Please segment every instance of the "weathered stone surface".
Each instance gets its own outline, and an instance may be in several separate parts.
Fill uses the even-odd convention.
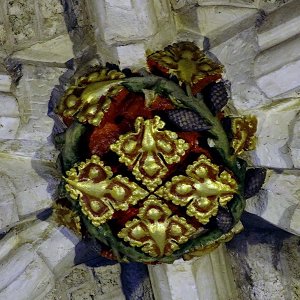
[[[12,297],[19,300],[38,299],[44,299],[44,297],[54,286],[54,277],[52,273],[47,266],[39,257],[35,257],[33,261],[27,265],[23,272],[7,287],[0,291],[0,299],[11,299]]]
[[[95,299],[103,299],[107,300],[109,299],[113,299],[117,300],[118,299],[122,300],[125,299],[124,295],[122,291],[122,287],[120,277],[121,267],[120,269],[120,264],[114,264],[116,265],[105,266],[97,268],[94,269],[95,279],[97,284],[96,288],[96,292],[97,298]]]
[[[72,44],[69,35],[65,34],[66,35],[61,35],[50,40],[43,42],[38,43],[31,46],[23,50],[18,51],[13,54],[13,58],[24,63],[29,63],[37,65],[49,65],[54,66],[65,67],[66,62],[73,58],[74,54],[73,53]]]
[[[35,16],[35,8],[34,3],[26,0],[14,0],[7,2],[8,1],[3,2],[6,7],[6,12],[8,16],[9,24],[10,25],[14,40],[13,43],[19,44],[25,42],[25,43],[37,37],[36,29],[35,24],[35,18],[32,16]]]
[[[1,239],[0,242],[0,261],[4,261],[5,257],[14,250],[17,246],[19,242],[19,238],[17,234],[15,234],[17,233],[12,231]]]
[[[0,93],[0,104],[2,108],[1,112],[0,113],[0,139],[12,139],[16,137],[17,131],[19,127],[20,123],[18,104],[16,98],[11,95],[12,94],[4,93]],[[11,90],[10,89],[10,82],[8,87],[7,85],[7,91]],[[1,81],[0,84],[1,85]]]
[[[5,153],[12,156],[16,156],[26,158],[30,158],[37,163],[40,161],[46,163],[50,162],[55,163],[59,152],[55,148],[54,144],[50,142],[44,141],[23,140],[19,139],[4,139],[6,140],[1,140],[0,145],[0,153]]]
[[[249,8],[236,8],[228,6],[209,6],[205,7],[201,7],[197,8],[198,25],[201,34],[209,38],[211,45],[216,45],[221,43],[229,39],[239,32],[240,32],[254,25],[257,17],[257,10]]]
[[[249,108],[253,108],[271,102],[258,87],[254,79],[253,70],[253,61],[258,51],[256,43],[256,32],[252,29],[244,31],[225,42],[209,50],[220,60],[220,61],[225,67],[225,78],[229,80],[231,84],[231,96],[232,104],[241,112],[249,110]]]
[[[5,227],[13,224],[20,220],[19,219],[15,198],[15,189],[13,184],[8,176],[1,171],[0,172],[0,187],[1,185],[0,194],[0,230],[5,230]]]
[[[129,67],[136,68],[138,69],[142,67],[146,67],[145,48],[143,43],[140,43],[136,44],[130,44],[125,46],[121,46],[117,47],[118,59],[119,60],[121,69],[124,68]]]
[[[93,1],[94,13],[97,15],[96,22],[98,22],[99,38],[104,41],[109,45],[122,42],[135,41],[147,38],[157,32],[157,20],[155,15],[154,6],[152,1],[135,1],[133,2],[128,0],[124,1],[104,0],[106,1]]]
[[[255,165],[276,168],[293,168],[294,166],[289,144],[294,140],[293,133],[293,125],[300,110],[300,98],[295,99],[285,99],[268,106],[262,107],[258,110],[249,112],[257,116],[258,120],[258,127],[257,134],[258,140],[256,149],[250,154]]]
[[[2,7],[0,15],[0,23],[1,29],[0,38],[5,39],[5,41],[1,43],[9,53],[13,52],[18,49],[24,49],[25,47],[29,47],[37,42],[53,38],[67,32],[65,23],[64,21],[63,8],[60,1],[56,0],[52,1],[50,6],[49,1],[41,0],[35,5],[31,0],[15,0],[11,1],[5,0],[2,3]]]
[[[119,264],[103,266],[94,268],[88,267],[82,264],[83,265],[76,266],[70,269],[67,274],[56,280],[54,289],[46,295],[44,299],[50,300],[59,299],[63,300],[76,299],[80,300],[84,299],[93,300],[91,299],[102,300],[121,300],[125,299],[120,280],[120,266]]]
[[[298,50],[300,46],[300,37],[295,37],[295,38],[283,43],[266,50],[258,55],[255,60],[254,73],[258,85],[267,96],[272,98],[286,93],[300,87],[300,80],[296,70],[299,68],[300,62],[300,54]]]
[[[1,109],[0,116],[7,117],[18,117],[19,115],[18,103],[16,99],[13,95],[5,93],[1,93],[0,91],[0,101]]]
[[[294,122],[290,127],[291,137],[289,144],[290,153],[291,153],[292,162],[295,168],[296,168],[300,169],[300,116],[298,115]]]
[[[16,138],[17,133],[20,123],[20,122],[19,118],[13,117],[0,117],[0,139],[12,139]]]
[[[18,85],[16,92],[16,96],[18,100],[20,115],[22,115],[20,129],[19,127],[17,138],[19,139],[39,141],[46,141],[52,132],[53,120],[47,116],[48,108],[48,103],[50,99],[51,92],[55,85],[59,83],[59,78],[65,71],[65,69],[40,66],[23,65],[23,76]]]
[[[9,180],[10,184],[14,186],[14,195],[18,213],[22,217],[49,207],[52,203],[51,195],[47,191],[48,185],[50,186],[51,180],[55,183],[55,174],[53,166],[50,166],[46,164],[33,163],[30,158],[13,157],[5,154],[0,154],[0,168],[5,177]]]
[[[238,299],[238,296],[231,269],[226,252],[226,249],[222,246],[210,254],[185,262],[181,260],[175,261],[174,265],[166,265],[148,266],[155,299],[172,299],[176,300],[191,299],[199,300],[210,299],[223,300],[234,299]]]
[[[300,224],[299,220],[300,204],[300,170],[291,170],[282,172],[269,171],[266,181],[262,189],[258,195],[247,200],[246,210],[281,228],[294,234],[300,235]]]
[[[74,265],[75,250],[75,246],[79,241],[77,237],[70,231],[64,227],[59,227],[58,229],[54,229],[51,235],[38,247],[37,252],[43,259],[56,276],[62,275],[70,268]]]
[[[66,28],[64,20],[63,10],[63,6],[62,6],[60,1],[55,0],[50,2],[46,0],[41,0],[43,1],[38,1],[38,8],[37,6],[39,17],[41,21],[42,32],[41,33],[44,37],[51,38],[60,34],[65,33],[66,33]]]
[[[1,261],[0,274],[0,291],[7,287],[23,273],[26,268],[36,257],[31,249],[31,247],[27,244],[15,250],[11,251],[9,257],[5,257],[3,261]]]
[[[258,31],[258,43],[261,50],[264,50],[280,43],[296,35],[300,32],[300,15],[299,17],[300,1],[295,0],[288,3],[267,16],[265,21]],[[276,61],[273,62],[276,63]]]
[[[49,222],[37,220],[35,221],[30,223],[24,226],[26,227],[18,230],[18,236],[19,242],[20,244],[29,243],[34,247],[38,246],[39,244],[43,242],[43,240],[47,239],[53,227],[53,223],[52,226]]]
[[[12,81],[10,76],[7,74],[0,73],[0,92],[10,92],[11,85],[11,81]]]
[[[243,223],[245,227],[245,231],[236,236],[232,241],[227,244],[228,251],[230,256],[236,283],[239,289],[240,295],[240,299],[260,300],[271,299],[298,299],[300,287],[299,262],[300,264],[299,246],[300,238],[289,234],[266,223],[261,221],[257,218],[253,218],[249,213],[244,219]]]
[[[103,62],[119,63],[128,66],[129,61],[133,58],[132,66],[137,66],[137,61],[141,61],[141,52],[142,48],[156,50],[163,48],[168,44],[174,41],[176,34],[176,27],[169,1],[164,0],[146,1],[124,1],[121,3],[118,1],[106,0],[101,2],[97,1],[93,1],[89,4],[90,8],[89,10],[94,14],[93,18],[97,25],[95,31],[97,47],[97,51]],[[130,48],[136,48],[138,54],[136,59],[132,57]],[[145,64],[139,62],[140,67]]]

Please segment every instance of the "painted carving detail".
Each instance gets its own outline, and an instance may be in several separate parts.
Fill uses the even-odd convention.
[[[237,190],[237,183],[227,171],[223,171],[219,176],[219,167],[211,162],[205,155],[201,155],[192,165],[188,166],[186,172],[187,176],[182,175],[173,177],[171,181],[167,183],[155,193],[159,196],[171,200],[174,204],[187,207],[187,214],[190,216],[194,216],[200,223],[205,224],[209,222],[209,219],[217,214],[219,205],[224,206],[232,199]]]
[[[67,172],[66,185],[66,189],[70,194],[71,198],[75,200],[79,199],[80,204],[82,207],[82,211],[91,221],[97,227],[111,218],[115,210],[128,210],[129,204],[134,205],[140,200],[145,198],[149,193],[131,181],[127,178],[119,175],[113,178],[112,179],[113,174],[110,168],[104,165],[97,156],[93,155],[90,159],[76,166]]]
[[[175,250],[179,249],[179,245],[185,243],[196,230],[192,225],[188,224],[185,219],[176,215],[172,215],[172,212],[166,204],[164,204],[153,195],[151,195],[144,203],[143,207],[139,209],[138,219],[134,219],[126,223],[124,228],[119,232],[118,236],[128,242],[133,246],[142,247],[142,251],[149,254],[153,257],[159,257],[172,254]]]
[[[254,150],[256,145],[256,138],[255,134],[257,129],[257,118],[254,116],[248,115],[250,116],[237,117],[232,119],[232,129],[233,135],[232,146],[235,152],[235,154],[239,155],[243,153],[245,151]]]
[[[115,152],[120,156],[119,161],[123,163],[132,170],[132,172],[136,179],[141,181],[150,191],[154,191],[154,189],[162,183],[162,178],[167,174],[168,170],[167,166],[179,162],[181,158],[185,153],[189,146],[183,139],[178,139],[178,135],[174,132],[167,130],[161,131],[165,124],[157,115],[153,119],[145,120],[141,117],[137,117],[135,124],[135,132],[121,135],[119,139],[115,144],[111,145],[111,150]]]

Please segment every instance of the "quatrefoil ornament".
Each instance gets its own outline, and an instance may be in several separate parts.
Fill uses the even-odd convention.
[[[228,241],[241,230],[240,218],[245,206],[245,198],[257,193],[264,181],[265,173],[262,169],[249,169],[246,162],[239,155],[254,148],[257,122],[254,116],[231,116],[222,111],[228,100],[228,93],[222,78],[223,66],[189,42],[180,42],[169,46],[163,50],[152,53],[146,57],[150,73],[134,73],[120,70],[114,65],[93,68],[87,75],[75,79],[58,104],[56,111],[67,128],[65,132],[56,137],[58,147],[61,151],[60,160],[63,175],[60,187],[60,198],[56,206],[60,225],[64,222],[86,237],[93,238],[101,243],[102,255],[125,262],[134,261],[149,263],[170,263],[181,257],[188,259],[214,249],[222,242]]]
[[[134,182],[130,182],[128,178],[118,175],[112,178],[113,174],[110,168],[104,165],[97,156],[94,155],[88,160],[76,166],[69,171],[67,171],[66,183],[65,187],[73,200],[78,200],[82,208],[82,212],[90,219],[93,225],[98,226],[111,218],[115,210],[127,210],[130,205],[135,205],[140,200],[146,197],[148,193]]]
[[[189,146],[183,139],[179,139],[177,133],[167,130],[161,131],[165,124],[157,115],[153,118],[155,119],[145,120],[139,116],[135,122],[135,132],[121,135],[118,141],[114,144],[112,144],[110,148],[120,156],[119,161],[132,169],[133,174],[137,180],[141,180],[144,185],[146,185],[149,191],[153,191],[156,187],[162,183],[162,178],[164,178],[168,171],[168,166],[179,162],[181,158],[185,153]]]

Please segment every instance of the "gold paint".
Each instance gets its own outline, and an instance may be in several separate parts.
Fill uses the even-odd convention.
[[[61,225],[65,226],[73,231],[78,235],[81,235],[81,229],[80,218],[75,212],[70,209],[59,204],[55,204],[53,207],[54,220],[60,225]]]
[[[257,120],[255,116],[247,115],[249,116],[239,117],[233,118],[231,127],[232,127],[233,138],[232,142],[232,146],[236,155],[240,155],[241,154],[245,151],[252,150],[254,150],[256,145],[256,138],[255,134],[257,129]]]
[[[74,166],[71,170],[67,172],[67,178],[64,178],[66,182],[66,189],[69,193],[72,199],[79,200],[83,212],[92,222],[95,226],[99,226],[112,217],[114,210],[128,210],[129,204],[134,205],[140,200],[145,198],[149,193],[133,182],[130,182],[128,178],[119,175],[112,178],[113,174],[110,167],[105,166],[98,156],[94,155],[91,158],[79,164]]]
[[[163,204],[161,200],[157,199],[154,195],[150,195],[148,199],[144,203],[143,207],[140,208],[138,215],[139,219],[134,219],[126,223],[124,228],[118,233],[118,236],[128,242],[134,247],[142,247],[142,251],[154,257],[158,257],[171,255],[175,250],[179,249],[179,245],[186,242],[196,230],[194,227],[187,223],[185,219],[175,215],[171,216],[172,212],[166,204]]]
[[[223,243],[225,243],[231,240],[235,235],[239,233],[243,230],[243,226],[241,222],[238,222],[229,232],[223,235],[219,238],[210,242],[204,246],[198,246],[188,253],[183,255],[184,260],[190,260],[195,257],[199,257],[210,253],[216,249]]]
[[[87,77],[82,77],[78,79],[75,85],[70,87],[62,98],[57,108],[57,113],[66,117],[71,117],[76,116],[80,122],[87,122],[95,126],[99,125],[102,119],[104,114],[109,108],[111,101],[111,97],[115,95],[123,88],[120,84],[126,76],[122,73],[114,70],[110,71],[104,68],[97,72],[93,72]]]
[[[174,204],[187,207],[187,214],[190,216],[194,216],[200,223],[205,224],[209,222],[209,219],[217,214],[219,205],[224,206],[233,198],[233,194],[237,192],[237,183],[227,171],[223,171],[219,176],[219,167],[211,162],[205,155],[201,155],[193,164],[188,166],[186,172],[187,176],[181,175],[173,177],[171,181],[166,183],[163,187],[159,188],[155,194],[165,199],[172,201]]]
[[[203,79],[208,76],[221,74],[223,71],[223,66],[214,62],[210,58],[206,56],[204,52],[199,49],[194,43],[188,42],[180,42],[167,47],[164,50],[155,52],[155,53],[148,55],[148,60],[153,60],[163,67],[167,69],[170,75],[174,75],[178,78],[180,82],[184,82],[185,84],[192,85]]]
[[[155,119],[145,120],[141,117],[138,117],[135,122],[135,132],[125,134],[120,136],[117,142],[110,146],[111,150],[115,152],[119,155],[119,161],[132,169],[133,174],[137,180],[141,180],[143,184],[145,184],[150,191],[154,191],[155,188],[162,183],[162,178],[167,174],[168,170],[167,165],[179,162],[181,158],[185,153],[189,146],[183,139],[178,139],[177,133],[167,130],[161,131],[165,124],[157,115],[153,118]]]

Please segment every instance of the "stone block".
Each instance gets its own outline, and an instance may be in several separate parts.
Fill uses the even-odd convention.
[[[2,262],[1,260],[0,269],[0,291],[7,287],[12,283],[24,272],[27,267],[36,257],[30,246],[27,244],[15,249],[9,253],[9,256],[6,256]],[[4,299],[1,296],[0,299]]]
[[[54,229],[52,233],[37,249],[38,254],[42,257],[45,262],[55,275],[59,276],[63,275],[66,271],[74,265],[75,250],[75,246],[79,241],[77,237],[70,231],[65,227],[59,227],[58,229]]]
[[[5,235],[0,241],[0,262],[4,260],[9,253],[15,249],[19,243],[19,238],[15,231],[11,231],[11,232]]]
[[[46,183],[36,187],[32,187],[23,191],[17,195],[16,196],[16,200],[18,209],[20,216],[24,216],[28,215],[32,213],[37,213],[44,209],[48,208],[49,207],[53,204],[53,200],[51,199],[51,195],[48,194],[47,189],[48,184]]]
[[[103,1],[96,1],[94,0],[91,5],[93,10],[98,27],[97,31],[98,31],[99,38],[109,45],[127,42],[125,43],[146,39],[157,32],[157,20],[153,3],[152,1],[116,1],[107,0]]]
[[[44,42],[40,42],[35,44],[30,47],[18,51],[13,54],[12,58],[24,63],[28,63],[38,65],[46,65],[58,67],[65,67],[65,63],[69,60],[73,58],[73,47],[72,43],[68,34],[64,34]]]
[[[291,153],[292,162],[295,168],[296,168],[300,169],[300,116],[299,116],[294,120],[296,121],[292,123],[290,127],[291,136],[289,144],[290,153]]]
[[[51,93],[54,88],[59,82],[59,77],[67,70],[57,67],[53,67],[30,65],[23,65],[23,70],[22,68],[23,75],[19,82],[16,92],[16,96],[18,100],[20,115],[22,115],[22,123],[19,129],[17,138],[19,139],[45,142],[52,132],[53,124],[53,120],[47,115],[48,111],[48,102],[51,96]]]
[[[19,221],[19,218],[16,204],[15,199],[15,190],[14,186],[9,177],[2,172],[0,170],[0,188],[1,186],[0,193],[0,231],[4,230],[5,232],[5,227],[8,226],[12,225],[18,221]]]
[[[273,168],[293,168],[293,161],[290,149],[290,144],[293,140],[293,135],[292,131],[296,118],[297,114],[300,110],[300,99],[288,99],[279,101],[275,104],[264,107],[259,110],[252,111],[249,113],[256,115],[258,119],[257,137],[258,137],[256,149],[251,154],[252,160],[255,165]]]
[[[0,92],[10,92],[10,91],[12,80],[10,76],[11,75],[6,74],[2,74],[4,73],[0,74]]]
[[[61,287],[65,289],[65,291],[69,290],[75,287],[78,287],[86,283],[92,283],[94,279],[92,274],[92,270],[84,265],[80,265],[74,267],[70,270],[66,276],[60,279],[60,283]]]
[[[299,170],[293,170],[287,171],[287,170],[281,173],[278,173],[274,171],[269,171],[266,181],[258,196],[253,197],[247,200],[246,211],[259,216],[265,220],[287,231],[300,236],[299,216],[300,196],[299,190],[300,182],[300,174]]]
[[[122,300],[125,299],[124,295],[122,291],[122,286],[120,277],[121,275],[121,269],[120,264],[113,264],[115,265],[101,266],[103,267],[94,268],[94,273],[96,285],[96,289],[98,297],[95,299],[118,299]]]
[[[247,8],[238,8],[227,6],[207,6],[205,7],[200,7],[196,8],[197,12],[198,25],[200,34],[209,38],[210,45],[214,46],[223,42],[229,39],[238,33],[250,27],[254,26],[257,16],[257,9]]]
[[[258,85],[263,92],[270,98],[277,97],[292,91],[300,87],[300,79],[298,75],[298,71],[300,64],[300,55],[299,51],[300,43],[300,36],[266,50],[261,53],[256,57],[254,67],[254,75]]]
[[[7,32],[3,23],[0,23],[0,46],[3,46],[7,41]]]
[[[20,300],[37,299],[45,299],[43,298],[54,286],[54,276],[45,263],[39,257],[35,257],[34,261],[28,264],[21,274],[12,282],[5,288],[0,291],[0,299],[16,299]]]
[[[9,23],[13,36],[14,42],[15,44],[28,43],[28,41],[32,41],[33,39],[37,38],[36,26],[35,21],[35,7],[34,2],[29,1],[25,0],[13,0],[11,1],[6,1],[6,13],[8,17]]]
[[[251,28],[246,30],[223,43],[209,50],[220,60],[220,61],[225,67],[225,78],[230,81],[231,87],[231,96],[232,104],[241,112],[248,113],[247,110],[258,107],[270,102],[270,101],[259,88],[253,78],[253,62],[257,54],[256,38],[257,40],[255,29]]]
[[[5,230],[5,227],[9,226],[16,223],[19,219],[14,197],[12,193],[5,195],[5,198],[0,199],[0,230]],[[0,183],[1,185],[1,181],[0,179]]]
[[[0,139],[12,139],[16,138],[18,129],[20,124],[20,119],[17,117],[0,117]]]
[[[0,116],[5,117],[15,117],[19,116],[18,102],[17,101],[15,97],[9,94],[0,92],[0,101],[1,109]]]
[[[257,217],[246,213],[243,222],[245,226],[245,230],[228,243],[227,247],[236,282],[239,289],[240,294],[237,299],[261,300],[268,299],[291,299],[295,300],[299,298],[300,279],[299,267],[300,259],[299,245],[300,237],[290,234],[273,226]]]
[[[58,152],[53,144],[49,142],[44,141],[40,141],[26,140],[14,139],[16,140],[2,140],[0,144],[0,153],[4,153],[8,154],[12,156],[16,156],[26,158],[30,158],[34,161],[36,161],[34,164],[36,165],[39,161],[41,165],[50,162],[54,164],[57,160]]]
[[[297,35],[300,31],[300,17],[299,13],[300,7],[300,1],[295,0],[288,3],[280,8],[269,14],[263,24],[258,30],[258,43],[261,50],[264,50],[272,47],[282,42],[287,40],[292,37]]]
[[[11,156],[6,154],[0,153],[0,168],[1,170],[9,180],[9,182],[15,187],[14,195],[19,216],[23,217],[29,214],[35,213],[52,205],[51,194],[47,190],[48,186],[52,183],[47,181],[51,168],[46,166],[42,169],[40,165],[34,165],[30,158],[24,158]]]
[[[173,265],[166,265],[148,266],[154,295],[156,300],[170,299],[175,300],[193,299],[197,300],[214,299],[222,300],[233,299],[238,299],[237,290],[234,281],[234,279],[229,260],[224,245],[208,255],[193,259],[189,261],[178,260],[173,263]]]
[[[35,246],[35,243],[39,243],[48,236],[47,235],[47,234],[52,226],[48,222],[44,221],[36,220],[35,222],[30,224],[22,230],[18,232],[18,237],[20,241],[20,243],[29,243]]]
[[[117,51],[119,63],[121,69],[128,67],[132,68],[133,69],[138,69],[144,67],[146,67],[146,61],[144,44],[143,43],[139,43],[137,44],[131,44],[117,47]]]
[[[46,0],[43,0],[38,2],[39,13],[39,17],[41,24],[42,29],[42,33],[44,37],[48,37],[50,38],[58,35],[63,33],[67,33],[66,25],[64,20],[63,7],[60,1],[56,0],[50,2]]]

